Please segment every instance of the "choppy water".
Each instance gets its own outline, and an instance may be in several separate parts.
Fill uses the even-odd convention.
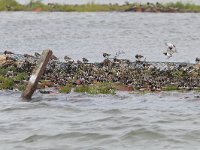
[[[55,54],[61,58],[66,54],[76,60],[84,57],[88,58],[91,62],[98,62],[103,60],[102,53],[107,52],[114,55],[116,52],[124,50],[125,54],[120,56],[134,61],[134,56],[138,53],[144,55],[147,60],[154,61],[187,61],[194,62],[196,56],[199,56],[200,26],[200,14],[190,13],[183,14],[149,13],[115,13],[117,12],[109,13],[62,13],[58,12],[54,13],[10,12],[1,12],[0,15],[0,44],[0,50],[10,49],[15,52],[22,53],[33,53],[35,50],[40,52],[44,49],[49,48],[53,50]],[[163,44],[167,41],[172,42],[176,45],[178,52],[169,60],[162,54],[167,47]]]
[[[34,94],[33,102],[29,103],[21,102],[20,93],[0,91],[0,149],[4,150],[13,149],[19,150],[34,149],[47,150],[52,149],[84,149],[98,150],[123,149],[130,149],[153,150],[158,149],[173,150],[198,150],[200,145],[200,121],[199,116],[200,112],[199,101],[200,103],[199,93],[190,92],[182,93],[172,92],[168,93],[138,94],[118,93],[114,96],[104,95],[94,96],[72,93],[68,95],[54,94],[56,95],[42,95],[38,93]],[[49,48],[54,50],[55,54],[61,58],[66,54],[76,60],[86,56],[91,61],[102,61],[102,52],[108,52],[114,54],[120,50],[124,50],[125,54],[121,56],[133,60],[136,53],[142,53],[148,60],[157,61],[187,61],[194,62],[195,57],[199,56],[200,24],[200,14],[163,14],[141,13],[43,13],[21,12],[0,12],[0,50],[9,49],[18,53],[33,53],[35,50],[40,52],[44,49]],[[164,41],[173,41],[177,47],[178,54],[174,55],[172,59],[168,60],[161,53],[165,48]]]
[[[20,101],[20,93],[1,92],[0,111],[0,149],[4,150],[13,149],[20,150],[35,149],[46,150],[53,149],[60,150],[66,149],[101,150],[121,149],[130,150],[134,149],[141,150],[153,150],[158,149],[173,150],[198,150],[200,145],[200,121],[199,117],[200,113],[200,94],[191,92],[185,93],[179,93],[173,92],[167,93],[141,94],[135,94],[119,93],[114,96],[103,95],[95,96],[91,96],[82,94],[56,95],[43,95],[36,93],[31,103],[25,103]]]

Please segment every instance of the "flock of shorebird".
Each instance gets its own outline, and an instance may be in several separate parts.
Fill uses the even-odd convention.
[[[163,52],[163,53],[167,58],[168,59],[172,57],[174,53],[177,53],[177,51],[176,47],[173,43],[167,42],[165,44],[167,47],[166,51]],[[138,54],[135,55],[136,61],[141,61],[142,57],[143,59],[144,57],[145,56]],[[110,55],[111,54],[103,53],[103,56],[106,58],[108,58]],[[195,63],[200,63],[200,58],[198,57],[196,57],[195,61],[197,62]],[[144,61],[147,59],[145,58],[143,61]]]
[[[166,51],[163,52],[163,53],[167,58],[168,59],[172,57],[174,53],[178,53],[177,52],[176,46],[173,43],[167,42],[165,44],[167,47]],[[115,56],[113,57],[115,58],[110,58],[111,54],[105,53],[103,53],[103,57],[106,59],[110,59],[117,60],[117,58],[120,54],[124,54],[126,52],[122,51],[118,51],[120,52],[117,52]],[[145,58],[144,57],[144,56],[140,54],[137,54],[135,55],[136,61],[144,61],[147,59]],[[74,63],[74,59],[73,61],[70,57],[67,56],[64,56],[64,59],[66,63],[70,64]],[[77,62],[79,64],[84,63],[88,63],[89,61],[88,59],[83,57],[81,62],[79,59]],[[39,58],[41,55],[39,53],[35,52],[35,54],[34,54],[36,58]],[[5,56],[7,54],[14,54],[11,52],[6,50],[7,51],[4,51]],[[195,57],[197,58],[195,59],[196,63],[200,63],[200,59],[199,57]],[[58,58],[54,56],[57,60]]]
[[[177,53],[176,46],[174,44],[166,42],[165,45],[167,46],[167,50],[164,52],[162,53],[166,56],[167,56],[168,59],[171,58],[174,53]],[[139,55],[141,54],[136,54],[135,57],[137,61],[139,61],[145,56]]]
[[[172,57],[174,53],[178,53],[177,52],[176,46],[173,43],[167,42],[164,44],[168,47],[167,48],[164,52],[163,50],[163,53],[167,58],[168,59]],[[112,55],[104,52],[103,55],[103,57],[106,59],[113,59],[114,61],[118,59],[117,58],[120,54],[124,54],[126,52],[122,51],[118,51],[120,52],[117,52],[115,56],[112,58],[109,57]],[[144,57],[144,56],[140,54],[137,54],[135,55],[136,61],[141,62],[139,61],[144,61],[147,59],[145,58]],[[67,63],[71,63],[69,62],[73,63],[75,61],[70,60],[72,59],[67,56],[65,56],[64,59]],[[77,63],[87,63],[89,62],[88,59],[84,58],[82,58],[82,61],[78,60]],[[196,63],[200,63],[200,59],[199,57],[195,57],[197,58],[195,59]]]
[[[164,52],[163,53],[166,57],[167,55],[168,60],[174,53],[177,53],[176,46],[174,44],[170,43],[165,43],[166,47],[167,45],[167,50]],[[117,52],[115,56],[113,57],[115,58],[110,58],[111,54],[105,53],[104,51],[103,56],[105,59],[111,59],[116,60],[117,58],[120,54],[124,54],[124,51],[121,51]],[[142,60],[144,57],[143,55],[137,54],[135,55],[136,61],[142,61]],[[66,56],[64,56],[64,58],[65,62],[70,63],[74,63],[74,62],[70,57]],[[88,59],[84,58],[82,58],[82,61],[78,60],[77,63],[87,63],[89,62]],[[147,59],[145,58],[143,61],[145,61]],[[200,63],[200,58],[199,61]]]
[[[166,51],[162,53],[166,56],[167,56],[168,59],[171,58],[174,53],[177,53],[176,46],[172,43],[166,42],[165,44],[167,47]],[[143,55],[137,54],[135,55],[136,61],[141,61],[144,57]],[[103,57],[107,59],[112,59],[110,58],[111,54],[105,53],[103,53]],[[121,51],[117,53],[116,54],[113,59],[115,60],[119,55],[124,53],[125,52]],[[65,55],[64,60],[69,63],[70,61],[71,63],[71,57],[70,59],[67,55],[66,57]],[[83,63],[87,63],[88,61],[86,58],[82,58],[83,62]],[[196,63],[197,61],[200,62],[200,58],[196,58]],[[79,59],[77,62],[81,63],[80,62]],[[144,61],[147,59],[145,58],[143,61]]]

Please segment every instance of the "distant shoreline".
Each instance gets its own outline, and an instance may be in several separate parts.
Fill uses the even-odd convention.
[[[134,3],[130,3],[126,2],[126,3],[122,5],[116,4],[99,4],[91,3],[78,5],[68,4],[58,4],[52,3],[44,4],[38,1],[31,2],[25,5],[21,4],[14,0],[0,0],[0,11],[24,11],[45,12],[110,12],[114,11],[121,12],[140,12],[165,13],[199,13],[200,11],[200,5],[195,4],[178,2],[174,3],[148,3],[144,4]]]

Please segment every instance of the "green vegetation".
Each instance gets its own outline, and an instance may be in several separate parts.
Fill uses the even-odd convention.
[[[9,66],[11,67],[5,67],[7,68],[0,67],[0,75],[5,76],[6,75],[8,71],[16,71],[16,69],[17,68],[13,67]]]
[[[175,3],[168,3],[163,5],[164,7],[169,8],[177,8],[181,11],[182,10],[183,11],[185,11],[188,12],[186,11],[191,12],[189,11],[196,12],[200,12],[200,5],[199,5],[188,3],[185,4],[181,2],[177,2]]]
[[[84,93],[89,91],[89,85],[77,85],[79,86],[75,87],[74,92],[80,93]]]
[[[42,3],[39,1],[32,1],[28,4],[27,5],[23,5],[18,3],[14,0],[0,0],[0,11],[57,11],[70,12],[74,11],[79,12],[88,12],[105,11],[123,11],[129,8],[130,8],[131,5],[125,5],[121,6],[117,4],[107,5],[103,5],[92,3],[90,3],[82,5],[68,5],[52,4],[46,5]]]
[[[0,68],[0,75],[5,76],[9,69],[7,68]]]
[[[74,90],[76,92],[85,92],[89,94],[115,94],[116,89],[115,88],[111,83],[102,83],[98,82],[100,83],[96,83],[92,85],[81,85],[77,86]]]
[[[0,0],[0,11],[20,11],[24,9],[25,7],[14,0]]]
[[[141,5],[137,3],[130,3],[126,2],[126,3],[122,5],[114,4],[99,4],[91,3],[80,5],[71,5],[51,4],[43,4],[41,1],[37,0],[31,0],[30,4],[24,5],[23,5],[19,3],[14,0],[0,0],[0,11],[53,11],[70,12],[74,11],[79,12],[89,12],[110,11],[129,11],[150,12],[200,12],[200,6],[198,5],[187,3],[186,4],[181,2],[171,3],[161,4],[163,3],[157,4],[143,4]]]
[[[24,91],[26,86],[23,84],[18,84],[20,85],[16,85],[16,88],[20,91]]]
[[[170,86],[166,86],[161,89],[164,91],[176,91],[180,89],[178,87],[173,85],[168,85]]]
[[[174,71],[171,73],[173,77],[178,78],[185,76],[184,75],[184,71],[182,70],[176,70],[178,71]]]
[[[21,91],[25,89],[25,86],[23,82],[22,81],[27,79],[28,75],[27,73],[23,72],[22,73],[18,72],[16,74],[16,68],[11,66],[10,67],[4,68],[1,67],[0,70],[0,90],[5,89],[11,89],[16,88]]]
[[[17,74],[14,79],[18,81],[26,80],[28,76],[28,74],[24,72],[22,73],[17,73]]]
[[[91,94],[115,94],[115,90],[114,86],[110,83],[98,83],[92,86],[90,86],[88,93]]]
[[[1,76],[0,77],[0,87],[1,91],[3,89],[12,89],[14,85],[14,83],[13,79]]]
[[[62,93],[70,93],[72,89],[72,86],[71,85],[68,85],[60,87],[59,92]]]

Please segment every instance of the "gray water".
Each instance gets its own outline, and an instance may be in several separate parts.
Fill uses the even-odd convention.
[[[197,56],[200,56],[199,52],[200,30],[200,14],[190,13],[183,14],[149,13],[119,13],[115,12],[111,13],[62,13],[58,12],[52,13],[42,12],[44,13],[22,12],[1,12],[0,15],[0,50],[3,51],[7,49],[19,53],[28,53],[32,54],[36,51],[40,52],[45,49],[49,48],[53,50],[56,56],[62,59],[66,55],[67,55],[75,60],[80,59],[84,57],[88,58],[90,62],[98,62],[103,60],[102,53],[106,52],[110,53],[114,56],[118,51],[123,51],[126,53],[120,57],[129,59],[133,61],[135,60],[134,56],[139,53],[145,56],[147,61],[170,61],[193,62]],[[178,54],[175,54],[171,59],[167,59],[162,53],[166,50],[165,42],[171,42],[175,44],[177,48]]]
[[[153,150],[157,149],[174,150],[198,150],[200,145],[200,121],[199,117],[200,113],[200,94],[193,92],[168,92],[140,94],[135,93],[119,92],[115,95],[99,95],[95,96],[84,94],[78,94],[74,93],[66,94],[56,94],[43,95],[36,92],[31,103],[21,102],[20,97],[21,93],[8,91],[0,91],[0,149],[5,150],[9,150],[13,149],[18,150],[36,149],[43,150],[61,150],[65,149],[80,150],[122,150],[120,149],[130,150],[134,149],[141,150]],[[7,49],[17,53],[28,53],[32,54],[36,51],[40,52],[44,49],[48,48],[52,49],[61,60],[65,54],[76,60],[86,56],[92,62],[103,61],[102,53],[106,52],[114,54],[120,50],[126,51],[121,57],[135,60],[134,55],[138,53],[143,54],[147,60],[156,61],[187,61],[194,62],[195,57],[199,56],[200,24],[199,14],[167,14],[137,13],[44,13],[22,12],[0,12],[0,50],[3,51]],[[168,60],[162,55],[162,51],[166,49],[164,42],[171,41],[177,46],[178,53]]]
[[[200,102],[199,93],[188,92],[186,93],[178,93],[174,92],[166,93],[142,94],[138,94],[118,93],[114,96],[103,95],[93,96],[89,95],[72,93],[67,95],[56,94],[46,95],[42,95],[38,93],[34,94],[33,102],[27,103],[20,101],[20,93],[1,92],[0,111],[0,149],[5,150],[13,149],[18,150],[36,149],[39,150],[61,150],[65,149],[72,150],[110,150],[114,149],[119,150],[130,150],[134,149],[139,150],[153,150],[157,149],[170,150],[198,150],[200,145],[200,121],[199,117],[200,113]]]

